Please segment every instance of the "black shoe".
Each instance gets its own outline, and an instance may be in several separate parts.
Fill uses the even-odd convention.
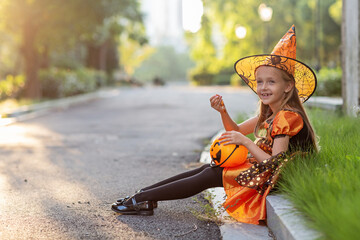
[[[130,196],[126,196],[125,198],[121,198],[116,201],[116,204],[121,205],[131,198]],[[154,209],[158,207],[158,205],[157,201],[152,201],[153,205],[153,207]],[[136,194],[144,191],[142,189],[137,191],[134,193]]]
[[[123,205],[126,201],[130,199],[130,198],[131,197],[127,196],[124,198],[118,199],[116,203],[113,204],[119,205]],[[148,202],[152,202],[153,206],[154,209],[158,207],[158,202],[156,201],[150,201]]]
[[[132,197],[131,200],[132,200],[132,204],[127,205],[114,203],[111,208],[114,211],[121,214],[126,215],[141,215],[148,216],[153,215],[153,203],[150,201],[145,201],[138,203],[136,201],[134,197]]]
[[[126,196],[125,198],[121,198],[116,201],[117,204],[120,205],[124,203],[131,198],[129,197],[131,196]]]

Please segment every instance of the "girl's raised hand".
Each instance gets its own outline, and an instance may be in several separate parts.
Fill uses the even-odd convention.
[[[224,145],[234,144],[239,145],[245,145],[245,144],[248,139],[248,138],[239,132],[237,131],[227,131],[221,135],[219,139],[221,141],[219,142],[220,144],[224,143]]]
[[[221,96],[217,94],[215,95],[210,98],[211,107],[218,111],[219,112],[226,112],[225,106]]]

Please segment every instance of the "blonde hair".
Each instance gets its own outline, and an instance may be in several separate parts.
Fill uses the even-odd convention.
[[[287,82],[293,82],[294,85],[290,91],[286,93],[281,105],[280,106],[279,111],[285,109],[293,110],[297,112],[302,116],[304,124],[306,125],[310,138],[311,142],[309,144],[310,150],[317,152],[318,150],[316,135],[308,117],[296,90],[294,77],[281,69],[277,69],[281,72],[282,79]],[[256,125],[254,133],[256,137],[259,137],[258,131],[263,128],[265,122],[271,115],[275,116],[278,112],[272,112],[271,108],[267,105],[263,104],[261,100],[258,102],[260,103],[258,111],[259,118]]]

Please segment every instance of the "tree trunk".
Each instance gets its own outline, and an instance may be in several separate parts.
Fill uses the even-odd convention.
[[[113,80],[113,74],[115,70],[119,69],[120,64],[118,50],[118,45],[116,41],[112,40],[110,40],[107,52],[107,60],[106,71],[109,78],[110,84]]]
[[[99,53],[99,70],[106,71],[107,67],[107,62],[108,46],[108,42],[109,42],[108,40],[106,41],[100,46]]]
[[[88,68],[99,69],[99,61],[100,51],[99,46],[94,45],[90,43],[90,44],[87,45],[87,54],[86,65]]]
[[[38,73],[39,66],[38,63],[39,55],[35,47],[36,30],[29,20],[28,22],[24,23],[23,28],[23,37],[22,54],[24,58],[26,82],[24,92],[24,97],[32,99],[39,99],[41,96],[41,88],[37,73]]]
[[[355,116],[359,110],[359,68],[358,70],[359,62],[359,51],[360,47],[359,40],[359,5],[358,0],[343,0],[343,8],[342,37],[342,55],[343,59],[342,64],[343,73],[342,80],[342,96],[344,104],[343,105],[344,110],[348,115]]]
[[[50,65],[49,48],[46,46],[44,46],[44,50],[41,52],[41,56],[39,57],[41,57],[39,67],[42,69],[47,69],[51,66]]]
[[[108,49],[109,41],[106,41],[100,45],[96,45],[90,44],[87,45],[88,53],[86,63],[87,61],[87,67],[99,70],[106,71],[107,69],[107,61]]]

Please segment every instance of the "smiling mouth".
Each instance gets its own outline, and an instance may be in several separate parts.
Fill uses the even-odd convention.
[[[273,94],[268,93],[264,93],[260,95],[263,97],[268,97],[272,95]]]

